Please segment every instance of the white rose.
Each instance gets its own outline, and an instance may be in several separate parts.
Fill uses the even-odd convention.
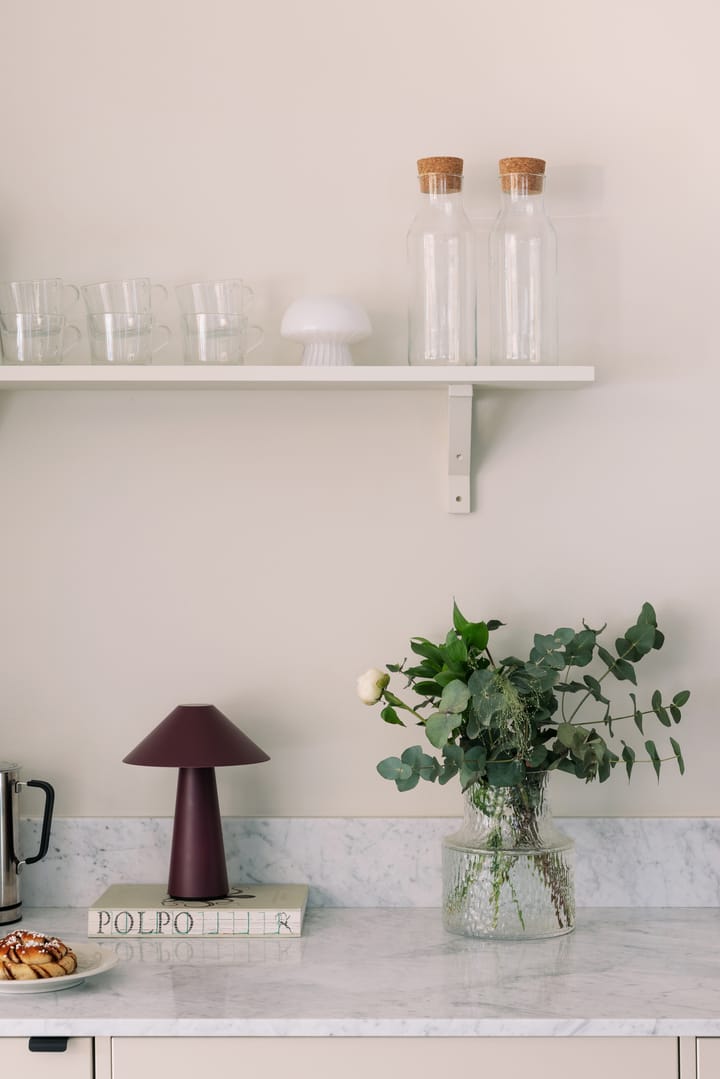
[[[359,697],[362,702],[368,705],[372,705],[376,703],[380,700],[383,691],[388,684],[390,679],[389,675],[375,668],[371,668],[357,679],[357,692]]]

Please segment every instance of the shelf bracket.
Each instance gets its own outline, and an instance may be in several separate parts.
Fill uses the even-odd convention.
[[[448,392],[448,513],[470,513],[470,480],[473,406],[473,384],[449,385]]]

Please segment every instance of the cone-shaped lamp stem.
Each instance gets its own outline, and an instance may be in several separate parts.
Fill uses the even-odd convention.
[[[176,899],[199,900],[219,899],[227,896],[229,889],[215,772],[214,768],[179,768],[168,886],[169,895]]]

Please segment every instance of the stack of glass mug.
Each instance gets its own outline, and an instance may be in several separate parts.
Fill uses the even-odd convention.
[[[82,335],[78,326],[66,322],[65,309],[74,305],[79,300],[79,291],[75,285],[66,285],[58,278],[0,282],[0,338],[3,362],[15,364],[58,364],[77,345]]]
[[[152,362],[153,356],[166,346],[172,335],[168,326],[155,324],[152,307],[154,293],[158,294],[162,302],[167,300],[168,292],[164,285],[153,285],[149,278],[131,278],[85,285],[80,288],[87,309],[87,323],[91,362],[97,364],[146,364]]]
[[[152,363],[156,354],[166,347],[172,335],[170,327],[156,322],[152,301],[163,303],[169,298],[165,285],[151,283],[150,278],[128,278],[85,285],[80,288],[55,279],[0,283],[0,341],[2,345],[2,362],[12,364],[59,364],[82,337],[79,327],[66,321],[65,308],[77,303],[81,295],[85,303],[90,360],[92,364],[141,365]],[[175,289],[181,316],[185,363],[216,365],[242,364],[247,354],[261,343],[264,334],[260,327],[249,324],[248,309],[253,291],[238,278],[180,285]]]
[[[242,364],[245,356],[260,344],[263,338],[263,331],[259,326],[250,325],[247,310],[253,295],[252,291],[240,278],[205,282],[188,283],[176,287],[175,291],[181,313],[185,364]]]

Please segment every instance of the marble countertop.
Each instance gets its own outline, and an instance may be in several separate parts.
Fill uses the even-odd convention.
[[[720,1036],[720,908],[580,909],[576,931],[569,936],[533,942],[483,942],[449,935],[443,930],[437,908],[310,908],[301,938],[238,939],[123,940],[102,945],[119,953],[116,967],[63,992],[0,994],[0,1036],[191,1036],[351,1036],[637,1035]],[[27,909],[20,927],[55,934],[69,941],[85,941],[85,909]]]

